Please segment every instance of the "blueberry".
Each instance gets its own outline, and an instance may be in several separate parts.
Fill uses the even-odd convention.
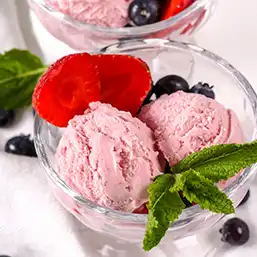
[[[250,196],[250,190],[248,190],[246,194],[242,200],[239,204],[238,207],[242,205],[246,202],[247,202]]]
[[[37,155],[35,149],[33,140],[30,139],[30,135],[24,136],[26,135],[21,135],[12,138],[8,140],[5,146],[5,152],[18,155],[23,155],[33,157],[37,157]]]
[[[157,81],[156,85],[155,83],[154,91],[157,97],[157,98],[164,94],[168,94],[169,95],[177,91],[181,90],[187,92],[189,91],[189,85],[187,81],[183,78],[179,76],[175,75],[168,75],[164,77]]]
[[[128,10],[130,20],[137,26],[142,26],[154,23],[158,21],[160,16],[160,4],[158,0],[135,0],[130,4],[129,8],[129,12]]]
[[[222,233],[222,238],[221,240],[228,243],[232,245],[242,245],[246,243],[249,239],[250,234],[248,225],[242,220],[238,218],[232,218],[225,222],[225,223],[221,229],[220,228],[220,233]]]
[[[0,127],[3,127],[7,125],[12,123],[14,119],[15,115],[15,114],[14,110],[5,110],[0,108]]]
[[[209,86],[209,84],[205,83],[199,82],[190,89],[190,92],[198,94],[200,94],[204,95],[209,98],[215,99],[215,94],[213,90],[213,86]]]

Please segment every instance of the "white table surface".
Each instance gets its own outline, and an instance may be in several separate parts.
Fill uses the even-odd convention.
[[[254,88],[257,90],[257,75],[256,71],[257,53],[257,0],[251,0],[246,1],[238,0],[220,0],[217,8],[213,16],[205,26],[199,31],[195,37],[197,44],[220,55],[226,59],[243,73],[248,79]],[[75,51],[53,37],[46,31],[35,17],[30,14],[25,0],[16,0],[18,7],[21,28],[24,36],[25,42],[29,49],[44,59],[45,63],[50,63],[60,57]],[[238,211],[238,215],[244,219],[250,224],[253,231],[257,230],[257,224],[256,220],[257,208],[254,208],[255,204],[255,200],[253,196],[257,191],[257,186],[252,186],[252,196],[246,206]],[[252,235],[250,243],[240,248],[233,249],[226,253],[219,253],[217,257],[242,257],[243,254],[253,257],[257,257],[257,236]],[[33,24],[27,19],[28,15],[32,18]]]

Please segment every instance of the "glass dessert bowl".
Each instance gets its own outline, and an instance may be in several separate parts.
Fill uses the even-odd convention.
[[[29,5],[45,28],[56,38],[64,42],[71,47],[78,50],[97,51],[104,46],[115,43],[121,40],[157,38],[179,39],[181,41],[185,41],[185,39],[193,35],[210,17],[215,7],[215,0],[197,0],[194,2],[187,8],[178,14],[166,20],[140,27],[131,27],[113,28],[96,26],[75,20],[71,17],[60,12],[51,7],[43,0],[28,0]]]
[[[251,141],[256,138],[257,118],[256,114],[257,98],[256,94],[249,83],[244,76],[226,61],[212,53],[197,46],[185,43],[171,42],[173,41],[158,39],[151,39],[147,40],[136,40],[129,42],[124,42],[108,46],[101,50],[101,53],[127,54],[142,58],[149,66],[154,82],[165,75],[170,74],[175,74],[184,77],[192,85],[200,81],[208,82],[209,84],[214,85],[216,100],[235,112],[239,119],[244,135],[245,141]],[[56,197],[64,207],[86,226],[98,232],[105,233],[113,236],[120,240],[124,240],[131,243],[142,243],[145,231],[147,219],[147,215],[143,214],[138,214],[116,211],[95,204],[74,191],[61,179],[56,171],[55,153],[64,130],[54,126],[37,116],[35,122],[35,145],[39,159],[45,170],[50,182],[53,191]],[[185,209],[179,219],[170,225],[166,235],[161,242],[162,245],[167,243],[169,245],[177,240],[194,235],[209,229],[217,223],[224,215],[211,213],[210,211],[203,210],[197,205]],[[256,165],[252,165],[234,179],[224,185],[224,191],[234,203],[236,207],[245,195],[256,172]]]

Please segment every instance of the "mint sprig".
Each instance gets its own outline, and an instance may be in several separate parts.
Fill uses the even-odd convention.
[[[183,195],[188,201],[198,203],[202,209],[207,209],[215,213],[231,214],[235,212],[232,201],[221,191],[218,188],[215,184],[221,180],[230,178],[246,167],[257,162],[257,140],[251,143],[241,144],[230,144],[213,146],[192,154],[180,162],[175,166],[171,168],[170,173],[158,176],[148,188],[149,198],[149,204],[147,205],[149,213],[143,245],[144,250],[148,251],[159,244],[169,227],[170,223],[178,219],[184,208],[184,204],[179,195],[179,191],[183,191]]]
[[[148,251],[160,242],[161,238],[165,235],[171,221],[172,223],[182,212],[185,206],[178,193],[179,192],[172,192],[172,187],[175,183],[174,175],[169,174],[165,174],[156,178],[154,182],[150,185],[148,189],[149,195],[149,200],[148,207],[149,211],[148,216],[148,221],[146,229],[146,232],[143,244],[144,244],[144,250]]]
[[[172,173],[182,173],[190,169],[195,169],[193,170],[200,172],[204,176],[214,182],[217,182],[221,180],[225,180],[233,176],[237,173],[242,169],[247,167],[257,161],[257,141],[251,143],[241,144],[236,144],[218,145],[203,149],[202,151],[194,153],[190,155],[181,161],[174,167],[171,170]]]
[[[198,203],[202,209],[207,209],[213,212],[217,213],[230,214],[235,212],[232,201],[222,192],[213,184],[214,183],[200,174],[200,173],[193,170],[189,170],[181,175],[185,177],[185,182],[182,189],[184,197],[186,197],[188,201]]]
[[[32,54],[26,50],[22,50],[14,49],[0,55],[0,107],[4,109],[15,109],[25,107],[31,105],[33,91],[36,84],[38,80],[47,68],[38,57]]]

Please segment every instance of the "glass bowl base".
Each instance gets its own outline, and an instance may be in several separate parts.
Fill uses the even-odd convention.
[[[188,237],[179,240],[161,244],[157,247],[153,248],[150,252],[146,252],[142,249],[142,245],[138,244],[131,244],[126,241],[116,239],[103,233],[98,233],[86,228],[81,224],[80,234],[80,238],[84,238],[82,244],[85,245],[85,252],[86,256],[95,257],[129,257],[133,256],[140,257],[187,257],[191,256],[194,252],[194,256],[203,257],[214,257],[214,255],[208,255],[212,254],[216,251],[214,246],[219,247],[220,234],[216,231],[218,227],[210,232],[212,233],[204,232],[200,234]],[[215,238],[215,246],[213,243],[213,238]]]

